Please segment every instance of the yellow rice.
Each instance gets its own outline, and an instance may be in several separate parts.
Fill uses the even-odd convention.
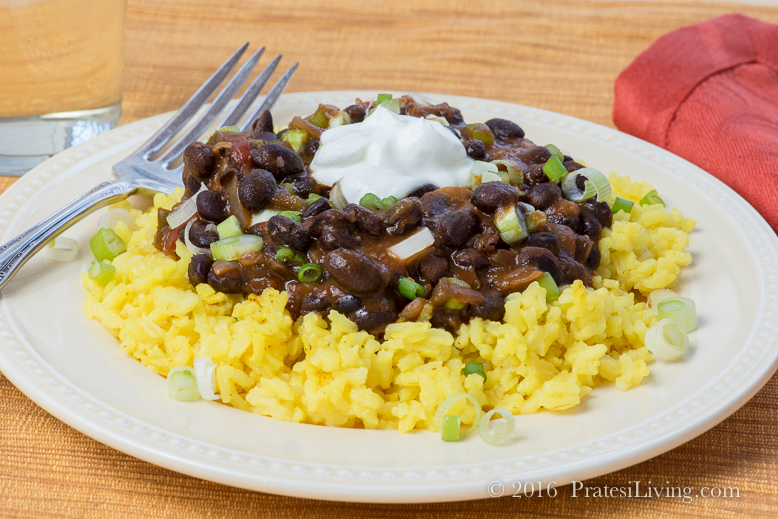
[[[602,260],[591,289],[578,282],[564,288],[558,300],[547,305],[544,290],[535,282],[524,292],[507,297],[503,323],[475,318],[452,334],[422,321],[391,324],[382,343],[334,310],[325,318],[311,313],[294,322],[285,307],[288,295],[268,288],[260,297],[219,294],[206,284],[191,286],[186,275],[191,253],[179,242],[177,262],[153,247],[157,207],[171,208],[180,194],[155,196],[153,209],[143,212],[131,208],[127,202],[117,205],[131,211],[139,228],[133,232],[121,221],[116,230],[129,247],[113,261],[118,274],[106,287],[81,274],[87,293],[83,307],[87,317],[99,320],[119,341],[125,352],[164,377],[172,367],[191,363],[195,357],[208,356],[217,364],[217,384],[222,403],[280,420],[340,426],[401,430],[436,429],[432,419],[439,404],[452,394],[468,391],[484,408],[505,407],[516,414],[573,408],[595,387],[612,382],[622,391],[638,385],[649,373],[648,364],[653,358],[643,344],[646,329],[658,320],[639,296],[675,285],[681,268],[692,263],[687,249],[694,222],[676,209],[667,210],[661,205],[635,206],[630,214],[618,213],[600,241]],[[636,202],[653,186],[611,173],[612,194]],[[471,360],[484,363],[486,382],[477,373],[464,377],[462,369]],[[462,423],[470,425],[475,415],[461,400]],[[166,389],[160,381],[160,398]]]

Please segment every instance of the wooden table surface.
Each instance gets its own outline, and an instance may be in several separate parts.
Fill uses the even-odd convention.
[[[523,1],[325,1],[270,2],[257,0],[219,1],[129,0],[125,74],[124,123],[178,108],[227,55],[245,41],[266,45],[268,57],[283,52],[285,64],[302,63],[287,91],[355,89],[415,90],[484,97],[540,107],[612,126],[613,83],[618,73],[657,38],[674,28],[735,11],[778,24],[778,8],[713,2]],[[0,375],[0,517],[180,518],[219,517],[448,517],[619,517],[775,517],[778,513],[778,377],[774,377],[749,403],[711,431],[663,455],[630,468],[589,481],[586,485],[599,487],[651,481],[691,487],[737,487],[739,498],[695,498],[688,504],[677,498],[575,498],[570,486],[561,488],[556,498],[492,499],[472,502],[420,505],[373,505],[321,502],[256,493],[194,479],[138,460],[96,442],[47,414]],[[13,181],[0,177],[0,191]]]

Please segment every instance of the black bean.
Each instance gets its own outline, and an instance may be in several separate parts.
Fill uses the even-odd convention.
[[[210,257],[205,254],[197,254],[191,258],[188,270],[189,279],[191,284],[196,285],[208,282],[208,277],[213,261]]]
[[[557,237],[550,233],[546,232],[539,232],[530,235],[526,243],[526,247],[538,247],[546,249],[556,256],[559,254],[559,241]]]
[[[587,286],[591,285],[591,271],[575,260],[563,252],[559,257],[559,261],[562,272],[562,276],[561,283],[557,281],[558,285],[570,284],[577,280],[581,280]]]
[[[317,138],[310,138],[306,144],[304,153],[309,156],[313,156],[318,150],[320,146],[320,140]]]
[[[579,175],[575,177],[575,182],[577,189],[578,189],[583,192],[586,188],[586,184],[587,178],[582,175]]]
[[[317,238],[322,247],[326,250],[332,250],[340,248],[349,249],[354,249],[358,247],[359,243],[352,233],[349,217],[345,212],[334,209],[330,209],[317,215],[314,219],[309,229],[311,237]]]
[[[434,191],[439,188],[435,184],[427,183],[413,190],[406,195],[408,197],[415,197],[421,199],[424,194]]]
[[[491,288],[480,293],[484,296],[484,301],[471,307],[471,314],[475,317],[496,321],[501,321],[505,313],[504,302],[504,297],[499,290]]]
[[[441,219],[437,231],[438,237],[443,245],[450,248],[455,249],[462,247],[478,229],[478,220],[474,214],[468,210],[460,210],[448,214]]]
[[[600,264],[601,258],[601,253],[596,243],[592,247],[592,248],[586,261],[585,266],[592,270],[596,270]]]
[[[380,267],[373,261],[361,252],[345,249],[330,251],[324,258],[324,268],[341,287],[347,291],[359,294],[369,294],[377,292],[381,288],[382,280]]]
[[[196,177],[204,179],[211,175],[214,171],[216,161],[209,147],[202,142],[196,141],[188,146],[184,152],[183,157],[183,161],[186,169]]]
[[[182,176],[183,181],[187,192],[190,196],[198,192],[201,187],[201,180],[196,177],[188,171],[185,170]]]
[[[306,206],[302,211],[302,217],[305,219],[314,217],[323,212],[327,210],[331,209],[329,202],[326,198],[319,198],[312,203]]]
[[[255,166],[266,170],[273,174],[277,179],[282,179],[288,176],[303,173],[304,169],[304,164],[301,157],[291,149],[283,145],[275,143],[265,143],[250,151],[251,156]]]
[[[217,291],[225,293],[240,293],[242,292],[245,280],[241,268],[233,268],[218,275],[212,270],[209,272],[207,280],[208,284]]]
[[[308,198],[309,194],[315,191],[318,185],[317,181],[311,177],[305,176],[292,177],[291,182],[295,195],[304,199]]]
[[[467,268],[471,267],[477,270],[488,267],[490,263],[487,257],[481,252],[472,248],[468,248],[456,252],[453,256],[455,263],[460,266]]]
[[[348,313],[353,312],[357,310],[361,307],[361,300],[356,296],[349,294],[342,296],[336,300],[334,305],[334,309],[342,313]]]
[[[271,142],[279,140],[279,136],[272,132],[261,132],[254,134],[254,139],[265,142]]]
[[[524,183],[528,186],[532,186],[540,184],[550,182],[548,177],[543,169],[543,165],[537,164],[538,165],[531,166],[525,173]]]
[[[381,217],[387,234],[396,236],[404,234],[414,229],[420,224],[422,217],[422,205],[419,199],[415,197],[411,197],[400,200],[397,204],[390,207],[384,211]]]
[[[505,182],[494,181],[496,182],[488,182],[480,185],[472,192],[471,199],[473,205],[485,212],[489,213],[493,213],[499,208],[505,206],[516,205],[519,199],[518,193],[514,187]]]
[[[270,133],[274,132],[274,126],[271,114],[269,110],[264,110],[259,116],[252,124],[252,134],[255,139],[259,139],[258,134],[263,133]]]
[[[272,174],[266,170],[258,169],[254,169],[246,175],[239,181],[238,196],[241,203],[245,208],[253,212],[263,209],[270,201],[275,193],[277,186],[276,182]]]
[[[300,307],[301,313],[320,312],[328,310],[331,306],[330,295],[324,290],[320,290],[314,289],[303,297]]]
[[[343,208],[343,212],[347,214],[350,223],[355,225],[359,231],[372,237],[377,238],[381,237],[382,227],[382,223],[381,218],[370,210],[357,204],[348,204]]]
[[[551,155],[550,151],[543,146],[536,146],[528,151],[523,153],[522,156],[523,161],[528,164],[544,164],[550,159]]]
[[[485,145],[482,141],[475,139],[463,140],[463,144],[469,157],[477,160],[485,157],[486,153],[486,149]]]
[[[226,203],[222,198],[219,192],[208,190],[199,194],[197,198],[197,211],[203,219],[219,223],[229,217]]]
[[[208,248],[211,243],[219,240],[218,232],[214,229],[207,229],[209,223],[202,220],[196,220],[191,226],[189,232],[189,239],[194,246],[202,248]]]
[[[375,335],[383,332],[386,326],[397,320],[397,313],[389,308],[376,310],[372,309],[360,308],[349,316],[359,328]]]
[[[590,212],[597,218],[602,227],[611,227],[613,218],[613,213],[609,206],[606,202],[598,202],[594,200],[589,200],[582,205],[582,209],[588,210]]]
[[[579,214],[580,228],[581,232],[589,237],[594,243],[598,243],[602,235],[602,226],[597,218],[591,212],[584,208],[582,208]]]
[[[562,272],[558,258],[547,249],[538,247],[523,247],[519,253],[518,260],[519,265],[533,267],[545,272],[549,272],[558,285],[562,279]]]
[[[497,139],[503,140],[519,138],[523,138],[525,136],[525,132],[520,126],[513,122],[505,119],[494,118],[489,120],[485,123],[492,131],[492,132]]]
[[[584,169],[584,166],[581,164],[572,160],[568,161],[563,162],[563,164],[569,173],[570,172],[575,171],[580,169]],[[580,187],[579,187],[579,189],[585,189]]]
[[[448,274],[449,270],[449,265],[448,260],[442,257],[433,255],[428,255],[419,262],[418,268],[419,272],[425,281],[434,285],[442,278]]]
[[[575,252],[574,259],[579,262],[584,263],[586,262],[593,247],[594,243],[588,236],[584,235],[576,235],[575,242]]]
[[[547,182],[532,186],[527,192],[529,203],[538,210],[544,210],[551,206],[555,201],[561,199],[562,195],[562,191],[555,183]]]
[[[354,104],[356,105],[347,106],[344,110],[349,116],[352,122],[353,123],[362,122],[366,115],[366,110],[363,106]]]
[[[298,252],[304,252],[310,247],[310,238],[307,232],[302,225],[291,218],[286,216],[275,215],[269,219],[267,227],[268,232],[274,243],[281,246],[289,247]]]

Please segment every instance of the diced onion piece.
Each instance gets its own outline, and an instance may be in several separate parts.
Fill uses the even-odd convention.
[[[425,288],[410,278],[401,278],[398,284],[398,292],[407,299],[413,300],[420,297],[423,298],[427,296]]]
[[[516,206],[511,205],[500,207],[495,213],[495,223],[500,234],[501,239],[506,243],[511,245],[528,237],[529,233],[527,227],[523,214],[519,211]]]
[[[489,172],[499,176],[499,169],[496,164],[482,161],[475,160],[471,167],[471,184],[475,187],[483,182],[483,175]]]
[[[682,297],[670,297],[658,303],[658,315],[660,319],[669,318],[679,323],[685,332],[689,332],[694,331],[697,327],[696,303],[691,299]]]
[[[500,407],[487,412],[481,419],[479,426],[479,434],[483,440],[490,444],[499,444],[505,441],[515,429],[515,419],[512,413],[507,409]],[[491,417],[498,413],[502,419],[496,422],[494,432],[491,431]]]
[[[325,105],[320,104],[316,111],[310,117],[309,121],[311,124],[321,128],[327,128],[329,123],[327,115],[327,109]]]
[[[220,239],[222,239],[239,236],[243,234],[241,229],[240,224],[236,216],[234,214],[216,226]]]
[[[658,358],[669,361],[675,360],[681,357],[688,351],[689,345],[689,340],[687,334],[679,323],[671,319],[665,319],[661,320],[646,331],[645,336],[645,346]]]
[[[623,211],[628,214],[631,213],[634,203],[630,201],[621,198],[617,196],[612,207],[612,212],[614,215],[620,211]]]
[[[341,191],[340,184],[338,181],[331,189],[329,198],[330,204],[333,208],[338,209],[343,209],[348,203]]]
[[[480,403],[471,395],[467,393],[459,393],[449,397],[440,404],[437,409],[434,418],[435,426],[440,430],[442,430],[445,417],[452,406],[462,398],[466,399],[473,405],[475,412],[475,418],[471,426],[459,435],[463,438],[467,436],[475,430],[481,418],[482,412]]]
[[[443,420],[443,425],[441,429],[441,437],[443,441],[460,441],[460,432],[461,416],[446,415]]]
[[[401,242],[389,248],[390,253],[391,252],[401,259],[405,260],[415,255],[433,245],[435,240],[433,234],[428,228],[424,227],[421,230],[407,238]]]
[[[250,226],[267,221],[274,216],[280,213],[280,210],[265,209],[253,214]]]
[[[176,366],[169,371],[167,378],[167,389],[171,398],[178,401],[189,401],[196,400],[200,396],[197,385],[197,382],[193,372],[193,368],[186,366]]]
[[[114,279],[116,274],[116,269],[113,265],[101,262],[95,261],[94,260],[88,270],[88,276],[92,279],[103,285],[106,285]]]
[[[468,362],[463,369],[463,373],[466,377],[471,374],[476,374],[480,375],[483,379],[484,383],[486,382],[487,378],[484,368],[482,363],[478,362]]]
[[[113,230],[102,228],[89,240],[90,247],[96,260],[101,262],[114,259],[120,254],[126,251],[126,244]]]
[[[651,205],[658,204],[665,205],[662,199],[658,195],[656,190],[650,190],[639,202],[640,206],[647,205]]]
[[[209,249],[198,247],[193,244],[189,238],[189,234],[191,227],[196,220],[192,219],[188,221],[184,230],[184,242],[187,248],[193,255],[202,254],[211,255],[211,250]]]
[[[127,210],[119,208],[115,208],[100,217],[98,221],[98,228],[109,228],[115,231],[116,224],[120,221],[124,222],[131,231],[137,229],[136,221]]]
[[[590,199],[596,197],[598,202],[609,201],[611,194],[611,187],[606,177],[599,171],[593,168],[585,168],[566,174],[562,180],[561,188],[565,196],[570,200],[576,202],[582,202]],[[582,176],[586,179],[585,184],[585,189],[582,193],[577,184],[577,180],[578,176]]]
[[[494,160],[490,163],[497,165],[501,165],[506,168],[506,171],[508,175],[508,179],[506,181],[513,185],[518,186],[522,185],[524,180],[524,175],[522,170],[516,162],[509,160],[504,160]],[[498,172],[502,174],[502,171]]]
[[[547,144],[545,147],[551,154],[557,157],[560,161],[564,161],[564,155],[558,147],[552,144]]]
[[[45,252],[47,257],[55,261],[64,262],[68,262],[75,259],[79,251],[79,245],[77,241],[73,239],[64,237],[57,237],[50,242],[48,247],[45,248]]]
[[[201,397],[206,400],[215,400],[220,397],[215,392],[217,388],[216,383],[216,366],[210,357],[200,357],[194,359],[193,364],[195,377],[198,391]]]
[[[183,203],[167,216],[167,224],[172,229],[180,227],[196,213],[197,209],[196,201],[199,194],[208,190],[204,183],[201,183],[201,188],[190,198]]]
[[[242,235],[240,236],[233,236],[211,243],[210,247],[214,260],[220,260],[229,261],[236,260],[244,255],[249,253],[262,251],[263,245],[263,241],[261,237],[253,235]]]
[[[352,123],[351,116],[346,112],[341,110],[334,116],[329,119],[329,127],[331,128],[343,125],[347,125]]]
[[[554,155],[552,155],[545,164],[542,169],[551,182],[556,182],[565,175],[567,174],[567,170],[560,160]]]
[[[553,278],[549,272],[544,272],[542,276],[538,280],[539,285],[546,290],[546,301],[551,302],[559,298],[560,292],[558,286]]]
[[[425,119],[434,121],[438,122],[444,126],[449,127],[450,125],[447,120],[443,117],[432,114],[425,115]]]
[[[498,182],[503,181],[499,174],[487,171],[482,174],[481,179],[481,184],[489,182]]]
[[[658,304],[666,299],[673,297],[679,297],[678,293],[670,289],[659,289],[651,292],[648,297],[647,300],[648,307],[656,314],[658,315]]]

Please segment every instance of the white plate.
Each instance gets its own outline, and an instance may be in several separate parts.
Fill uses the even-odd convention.
[[[376,502],[426,502],[487,498],[489,489],[514,493],[517,482],[540,482],[544,488],[611,472],[661,454],[711,428],[739,408],[760,389],[777,368],[776,319],[778,308],[778,239],[764,220],[740,197],[712,176],[666,151],[609,128],[559,114],[501,102],[431,94],[432,99],[445,100],[460,108],[468,122],[504,117],[516,120],[537,144],[554,143],[569,154],[597,168],[653,182],[666,202],[699,221],[690,241],[695,263],[683,273],[680,291],[697,302],[700,330],[692,334],[698,350],[685,361],[650,365],[651,375],[643,385],[624,393],[611,386],[594,389],[581,405],[565,412],[547,412],[517,417],[518,442],[493,448],[475,435],[460,443],[443,443],[436,434],[342,429],[280,422],[210,402],[176,403],[166,396],[165,381],[122,352],[116,340],[97,322],[84,319],[79,273],[89,259],[88,240],[96,229],[96,215],[65,233],[79,240],[82,249],[76,262],[58,265],[40,255],[25,266],[0,297],[0,369],[23,392],[54,416],[97,440],[136,457],[193,476],[248,489],[318,499]],[[132,151],[168,118],[169,113],[126,125],[58,155],[27,174],[0,197],[0,239],[4,242],[95,185],[112,177],[110,166]],[[293,115],[312,113],[321,101],[346,107],[356,97],[371,98],[375,92],[323,92],[283,95],[273,112],[277,122],[286,123]]]

